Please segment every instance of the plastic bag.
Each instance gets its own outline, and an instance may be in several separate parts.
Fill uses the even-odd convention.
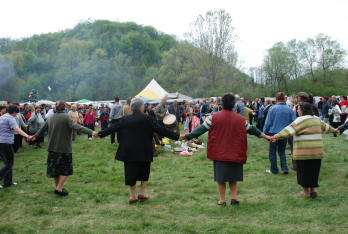
[[[162,139],[162,143],[165,144],[170,144],[169,139],[170,138],[165,137]]]
[[[95,127],[98,127],[98,122],[96,120],[95,125]]]

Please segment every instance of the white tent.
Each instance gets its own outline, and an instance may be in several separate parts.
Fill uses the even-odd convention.
[[[137,97],[141,97],[145,98],[149,100],[156,100],[164,98],[169,94],[155,81],[157,80],[153,79],[152,80],[138,95],[134,96]]]

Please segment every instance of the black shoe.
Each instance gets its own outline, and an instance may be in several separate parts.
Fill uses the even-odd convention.
[[[240,202],[234,199],[231,200],[231,205],[238,205],[239,203]]]
[[[37,147],[42,148],[42,146],[41,145],[37,145]]]
[[[226,206],[226,202],[221,203],[220,204],[218,200],[217,204],[221,206]]]
[[[68,196],[69,193],[62,190],[61,192],[57,190],[55,190],[54,193],[55,194],[59,196]]]
[[[158,156],[157,152],[154,152],[153,155],[153,157],[158,157]]]
[[[287,171],[282,172],[285,174],[289,174],[289,172]]]

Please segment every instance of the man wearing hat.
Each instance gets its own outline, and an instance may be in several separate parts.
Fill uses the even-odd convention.
[[[296,120],[296,116],[294,112],[291,108],[286,105],[285,101],[284,92],[278,92],[276,98],[277,104],[270,107],[268,113],[263,131],[265,135],[273,136],[277,133],[281,131],[295,120]],[[271,165],[270,170],[265,171],[272,174],[278,174],[277,157],[276,152],[278,151],[279,156],[281,165],[281,169],[284,174],[288,174],[289,169],[287,167],[285,151],[286,149],[287,139],[283,139],[274,143],[270,143],[269,148],[269,157]]]

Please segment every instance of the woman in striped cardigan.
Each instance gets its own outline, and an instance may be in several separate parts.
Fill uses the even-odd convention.
[[[297,166],[297,178],[298,184],[302,186],[304,194],[299,194],[298,197],[317,197],[317,192],[316,188],[319,187],[318,183],[319,171],[320,173],[321,160],[324,156],[324,147],[322,139],[322,133],[326,134],[338,132],[338,130],[333,128],[319,119],[319,118],[313,115],[311,105],[306,102],[298,103],[299,106],[298,111],[299,117],[287,127],[273,137],[272,141],[274,142],[278,140],[285,139],[293,136],[294,140],[293,159],[296,160]]]

